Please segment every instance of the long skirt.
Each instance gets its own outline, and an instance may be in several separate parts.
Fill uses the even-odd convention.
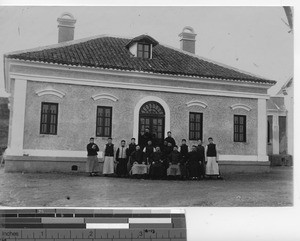
[[[177,176],[181,175],[180,169],[179,165],[175,164],[171,164],[167,170],[167,175],[170,176]]]
[[[206,171],[206,175],[219,175],[219,167],[217,162],[216,161],[216,157],[207,157]]]
[[[132,167],[131,158],[132,157],[130,157],[127,163],[127,173],[129,173]]]
[[[165,173],[165,167],[160,163],[155,163],[157,164],[152,164],[150,167],[150,168],[149,172],[150,178],[157,179],[163,178]]]
[[[97,156],[88,156],[87,159],[86,168],[86,172],[92,173],[99,172],[100,167],[99,164]]]
[[[114,157],[109,156],[105,156],[104,159],[103,170],[103,174],[113,174],[114,172]]]
[[[127,159],[118,159],[119,163],[117,165],[116,170],[116,174],[119,176],[123,176],[127,175]]]
[[[188,164],[188,174],[189,178],[199,177],[200,173],[200,163],[197,161],[190,161]]]
[[[183,177],[187,177],[187,171],[186,164],[185,163],[181,163],[180,166],[180,170],[182,178]]]
[[[205,166],[205,162],[203,161],[201,161],[200,167],[200,171],[199,175],[204,177],[205,175],[206,170]]]

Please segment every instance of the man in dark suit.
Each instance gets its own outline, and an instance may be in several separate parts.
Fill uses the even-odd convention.
[[[205,149],[203,145],[202,147],[202,140],[199,139],[198,142],[197,151],[199,156],[200,168],[199,177],[197,178],[201,179],[204,179],[205,175]]]
[[[172,136],[172,135],[171,131],[168,131],[167,134],[167,136],[164,140],[172,144],[172,149],[176,144],[175,140]]]
[[[147,146],[148,141],[151,141],[152,143],[153,137],[152,132],[151,134],[149,128],[147,128],[146,126],[145,131],[143,135],[141,135],[140,143],[139,144],[142,150],[143,150],[144,147]]]

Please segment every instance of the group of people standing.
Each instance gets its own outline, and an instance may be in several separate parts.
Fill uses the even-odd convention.
[[[130,143],[127,148],[125,139],[121,141],[121,145],[116,149],[112,142],[112,138],[109,138],[104,150],[104,155],[103,174],[106,176],[130,177],[135,177],[155,179],[165,179],[198,180],[215,177],[221,180],[217,158],[218,155],[216,145],[213,141],[213,138],[208,138],[208,144],[205,148],[202,144],[202,140],[198,140],[198,145],[193,145],[191,151],[183,138],[180,147],[177,146],[170,130],[162,145],[153,145],[153,140],[148,128],[144,133],[140,139],[140,143],[136,144],[135,138],[132,138]],[[98,175],[99,165],[97,155],[99,148],[94,142],[94,138],[90,138],[90,142],[87,146],[88,157],[87,162],[87,172],[92,176]]]

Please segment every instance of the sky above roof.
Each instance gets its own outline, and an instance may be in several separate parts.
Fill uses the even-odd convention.
[[[70,6],[60,7],[7,7],[0,7],[0,90],[4,85],[3,62],[3,54],[13,51],[38,47],[57,43],[58,38],[57,19],[63,12],[71,12],[77,20],[75,30],[75,39],[84,38],[102,34],[115,35],[126,37],[135,37],[142,34],[148,34],[159,42],[168,45],[179,48],[179,34],[185,26],[191,26],[197,35],[196,40],[196,54],[203,57],[279,82],[273,89],[277,88],[293,75],[293,35],[286,24],[287,20],[282,7],[189,7],[185,6],[149,7],[74,7]]]

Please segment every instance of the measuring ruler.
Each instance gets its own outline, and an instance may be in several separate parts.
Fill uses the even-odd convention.
[[[186,223],[184,210],[180,209],[67,209],[46,209],[0,209],[0,240],[5,241],[95,241],[99,240],[104,241],[155,241],[186,241]]]

